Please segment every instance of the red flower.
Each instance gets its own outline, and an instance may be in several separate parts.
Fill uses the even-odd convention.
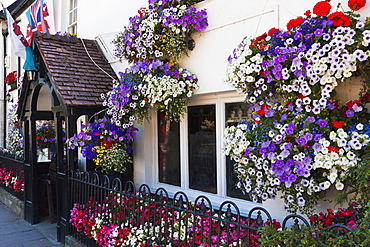
[[[340,149],[339,148],[335,148],[330,146],[329,145],[328,150],[332,152],[336,152]]]
[[[10,72],[6,77],[4,81],[8,84],[12,84],[12,83],[16,82],[17,78],[17,71],[12,71],[14,72]]]
[[[300,18],[298,18],[290,20],[287,24],[287,29],[289,30],[293,30],[291,29],[298,27],[302,22],[303,24],[304,19]]]
[[[253,45],[254,44],[255,44],[261,41],[266,39],[267,35],[268,34],[264,33],[263,34],[257,37],[251,41]]]
[[[303,14],[309,18],[311,17],[311,12],[312,11],[308,10]]]
[[[342,12],[337,11],[329,15],[328,18],[329,20],[333,21],[333,25],[336,26],[349,26],[351,24],[352,20],[349,19],[347,15]]]
[[[293,137],[286,137],[285,141],[288,142],[292,142],[293,141]]]
[[[334,120],[332,122],[333,127],[338,128],[342,128],[344,124],[344,121],[340,121]]]
[[[313,9],[313,13],[318,16],[327,15],[329,14],[331,9],[331,5],[326,1],[321,1],[319,2],[315,5]]]
[[[346,104],[349,110],[352,110],[354,105],[356,104],[357,106],[361,106],[362,105],[360,101],[356,100],[352,100],[354,101],[348,101]]]
[[[298,96],[299,99],[304,99],[306,97],[302,95],[304,94],[299,93]]]
[[[142,17],[143,19],[143,15],[145,14],[145,8],[140,8],[138,11],[138,13],[141,19]]]
[[[99,132],[95,132],[94,134],[95,136],[99,136],[101,134]]]
[[[364,104],[369,103],[370,101],[370,93],[368,92],[365,93],[365,94],[360,97],[360,101]]]
[[[270,36],[277,32],[279,32],[279,29],[275,28],[271,28],[268,32],[268,36]]]
[[[349,0],[348,3],[348,7],[353,10],[356,11],[357,11],[366,5],[366,0]]]

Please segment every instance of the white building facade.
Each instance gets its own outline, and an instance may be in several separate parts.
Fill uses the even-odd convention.
[[[193,36],[196,46],[188,55],[181,58],[180,65],[198,76],[200,88],[191,99],[186,115],[180,123],[167,126],[159,114],[153,111],[149,112],[151,119],[140,125],[136,124],[139,130],[134,142],[134,184],[146,183],[152,188],[164,187],[169,193],[186,192],[191,199],[203,193],[217,205],[226,200],[232,200],[245,211],[256,206],[264,206],[274,218],[280,219],[287,215],[282,199],[270,200],[263,203],[255,203],[233,188],[236,181],[232,174],[233,164],[222,152],[223,145],[223,134],[225,127],[247,117],[249,107],[244,103],[244,97],[236,92],[236,90],[225,82],[228,57],[245,36],[255,37],[274,27],[284,29],[289,20],[303,15],[306,10],[311,10],[317,1],[271,0],[254,1],[248,0],[205,0],[194,5],[198,9],[207,9],[209,26],[201,33]],[[140,7],[147,7],[147,0],[108,0],[104,1],[94,0],[54,0],[55,31],[74,33],[81,38],[96,39],[116,73],[127,68],[127,62],[114,58],[112,41],[128,22],[128,18],[135,15]],[[0,57],[5,59],[5,67],[0,74],[2,79],[9,71],[20,70],[19,59],[13,54],[8,41],[5,54],[1,49]],[[344,101],[357,94],[352,85],[342,90]],[[24,13],[17,17],[22,30],[26,30],[27,19]],[[366,6],[359,12],[364,16],[370,11],[370,7]],[[171,152],[170,161],[162,159],[165,152]],[[331,1],[333,7],[339,2],[346,8],[346,1]],[[11,96],[16,103],[17,91],[11,91]],[[318,206],[318,211],[322,211],[327,206],[323,203]],[[169,129],[174,133],[171,137],[165,136]],[[0,40],[0,46],[4,44],[4,40]],[[202,131],[208,133],[200,135]]]

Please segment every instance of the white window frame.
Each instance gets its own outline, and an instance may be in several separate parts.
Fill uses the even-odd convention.
[[[227,196],[226,169],[226,155],[223,154],[221,150],[224,146],[223,141],[223,135],[226,124],[225,121],[225,103],[231,103],[244,102],[245,98],[234,92],[226,92],[201,95],[194,95],[191,99],[189,106],[211,105],[215,105],[216,115],[216,155],[217,189],[217,193],[215,194],[189,188],[189,175],[188,152],[188,130],[187,113],[180,123],[180,167],[181,171],[180,180],[180,186],[176,186],[159,182],[158,151],[158,134],[157,113],[151,113],[152,132],[153,130],[153,156],[151,170],[152,168],[152,181],[147,181],[148,185],[154,189],[161,187],[162,188],[166,189],[170,196],[179,191],[185,192],[188,196],[190,200],[194,200],[197,196],[204,195],[208,197],[214,204],[216,207],[226,200],[231,200],[236,203],[241,208],[250,208],[258,206],[261,206],[261,203],[256,203],[246,200]]]
[[[68,23],[68,32],[71,34],[77,34],[77,12],[78,0],[70,0],[69,2],[68,15],[68,19],[67,17]],[[70,17],[74,15],[75,15],[75,19],[73,23],[72,21],[72,17]]]

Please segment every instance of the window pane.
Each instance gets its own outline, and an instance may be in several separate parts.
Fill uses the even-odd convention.
[[[216,166],[216,137],[215,114],[215,105],[207,105],[205,106],[194,106],[188,107],[188,138],[189,142],[188,146],[189,158],[189,188],[195,189],[213,193],[217,193]]]
[[[248,120],[251,116],[249,109],[248,104],[244,103],[226,103],[225,106],[225,112],[226,126],[230,126],[237,125],[238,122],[242,122]],[[226,159],[226,168],[227,190],[227,195],[233,197],[249,200],[251,199],[248,195],[244,195],[242,191],[235,186],[238,182],[236,173],[234,171],[234,164],[236,163],[227,156]]]
[[[179,124],[180,123],[166,120],[164,111],[163,112],[158,113],[158,152],[159,162],[158,160],[159,168],[159,182],[180,186],[180,137]]]

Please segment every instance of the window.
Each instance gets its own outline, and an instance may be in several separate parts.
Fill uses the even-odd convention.
[[[224,155],[221,150],[223,146],[223,135],[225,127],[235,125],[251,118],[251,113],[248,104],[244,103],[242,97],[230,92],[220,94],[193,96],[191,103],[187,108],[187,113],[183,120],[178,123],[168,121],[165,117],[165,113],[157,113],[157,150],[158,169],[155,177],[154,183],[159,182],[161,186],[174,193],[180,189],[185,192],[196,196],[201,192],[209,193],[207,196],[216,200],[220,198],[230,197],[241,199],[240,203],[252,203],[249,197],[236,187],[238,180],[234,170],[234,162]]]
[[[173,185],[180,186],[180,171],[181,173],[180,166],[180,123],[171,121],[165,118],[165,112],[159,112],[158,115],[158,153],[159,175],[159,182],[165,183]]]
[[[68,27],[68,32],[71,34],[77,34],[77,0],[70,0],[69,10]]]
[[[225,126],[236,126],[239,122],[243,122],[249,119],[251,115],[249,109],[248,104],[239,102],[237,103],[225,103],[225,118],[226,122]],[[226,163],[227,195],[229,196],[243,199],[250,200],[250,196],[243,194],[243,192],[236,187],[237,182],[238,182],[236,173],[234,171],[234,162],[228,157],[226,157]]]
[[[217,193],[216,153],[216,137],[215,114],[215,105],[206,105],[202,106],[192,106],[188,107],[188,151],[189,155],[188,159],[189,163],[189,188],[213,193]]]

